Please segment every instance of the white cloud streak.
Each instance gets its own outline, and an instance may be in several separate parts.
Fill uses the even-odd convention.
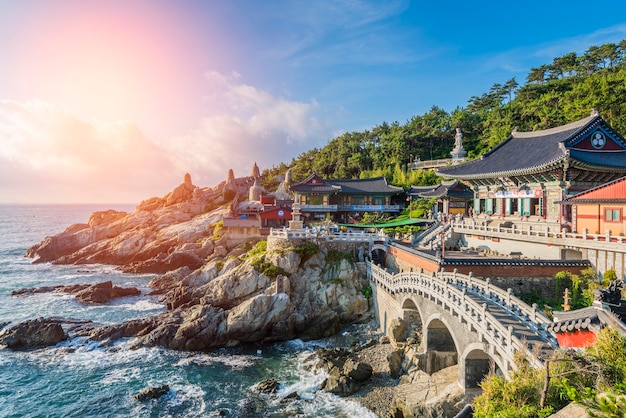
[[[330,139],[332,134],[329,127],[325,125],[317,115],[320,109],[319,104],[313,99],[306,103],[288,100],[271,94],[253,86],[241,83],[239,74],[224,75],[216,72],[210,72],[206,76],[211,94],[207,98],[209,112],[202,120],[199,127],[171,141],[166,147],[177,157],[180,168],[197,174],[203,182],[213,184],[226,178],[227,170],[232,168],[237,176],[248,175],[254,161],[263,169],[284,162],[288,163],[291,159],[306,150],[323,145]]]

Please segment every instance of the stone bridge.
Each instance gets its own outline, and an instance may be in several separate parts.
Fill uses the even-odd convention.
[[[555,337],[547,331],[547,327],[552,321],[534,305],[529,306],[511,293],[493,285],[488,280],[483,280],[453,272],[426,273],[422,271],[392,273],[371,262],[368,265],[368,276],[372,287],[377,317],[381,328],[386,333],[391,320],[398,318],[421,323],[422,331],[422,347],[425,352],[435,351],[456,352],[459,372],[458,384],[466,389],[475,389],[486,374],[495,369],[506,376],[515,368],[514,357],[517,350],[526,353],[535,367],[542,367],[543,361],[558,344]]]

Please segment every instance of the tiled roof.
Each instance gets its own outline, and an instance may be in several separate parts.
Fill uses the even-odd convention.
[[[558,203],[569,204],[598,204],[603,203],[607,204],[620,203],[626,203],[626,177],[622,177],[615,180],[601,185],[578,194]]]
[[[456,181],[444,181],[438,185],[428,186],[412,186],[407,193],[411,196],[416,196],[424,198],[437,198],[445,196],[463,199],[472,199],[474,196],[474,192],[470,189]]]
[[[291,191],[302,193],[336,193],[359,194],[396,194],[404,191],[401,187],[389,185],[384,177],[380,177],[367,179],[322,179],[313,173],[302,182],[291,186]]]
[[[341,188],[332,184],[318,176],[317,174],[313,173],[300,183],[296,184],[290,186],[290,190],[294,192],[305,193],[314,193],[327,194],[340,192]]]
[[[622,143],[623,139],[608,126],[599,115],[593,114],[588,117],[575,122],[558,127],[545,130],[529,132],[519,132],[513,131],[506,140],[479,158],[465,163],[438,169],[438,174],[450,178],[478,179],[499,176],[508,176],[533,173],[543,171],[551,167],[560,165],[567,160],[571,160],[576,164],[590,168],[601,168],[605,170],[617,169],[621,171],[626,170],[626,150],[606,152],[591,151],[569,148],[577,143],[583,135],[588,135],[593,128],[600,126],[615,135],[618,142]]]
[[[616,314],[609,309],[599,304],[594,303],[594,305],[576,310],[572,311],[553,311],[554,322],[547,326],[548,331],[554,333],[558,333],[580,331],[588,330],[596,332],[606,325],[610,325],[617,326],[619,331],[624,332],[624,325]]]
[[[325,180],[329,183],[340,187],[342,193],[352,193],[350,194],[362,193],[375,194],[373,193],[390,194],[400,193],[403,192],[403,188],[397,186],[389,185],[384,177],[376,177],[378,178],[362,179],[351,179]]]

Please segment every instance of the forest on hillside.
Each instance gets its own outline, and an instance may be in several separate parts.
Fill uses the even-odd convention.
[[[348,132],[331,140],[322,149],[315,148],[302,153],[288,164],[284,163],[264,171],[265,187],[273,191],[278,183],[278,178],[291,168],[294,182],[300,181],[313,172],[325,178],[368,178],[384,175],[389,183],[407,188],[413,185],[435,184],[439,180],[431,171],[406,170],[407,164],[416,159],[426,160],[448,158],[453,147],[456,128],[460,127],[463,133],[463,145],[468,153],[468,158],[476,158],[506,139],[515,127],[520,131],[531,131],[551,128],[584,118],[590,114],[591,109],[597,109],[605,120],[622,135],[626,135],[626,39],[617,44],[612,43],[589,47],[582,56],[572,52],[556,58],[551,63],[530,69],[525,84],[521,85],[513,78],[503,83],[495,83],[484,95],[471,97],[465,107],[458,107],[450,112],[435,106],[423,115],[414,116],[403,124],[384,122],[364,132]]]

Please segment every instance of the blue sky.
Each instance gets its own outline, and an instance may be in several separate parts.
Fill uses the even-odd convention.
[[[568,52],[582,53],[591,46],[626,39],[626,1],[511,2],[309,1],[91,0],[0,1],[0,142],[0,202],[138,202],[142,199],[165,193],[181,182],[186,171],[199,187],[213,186],[225,178],[229,167],[239,176],[247,175],[255,160],[262,169],[287,161],[310,148],[321,147],[343,132],[367,130],[383,122],[404,122],[436,105],[448,112],[513,77],[522,85],[529,70]]]

